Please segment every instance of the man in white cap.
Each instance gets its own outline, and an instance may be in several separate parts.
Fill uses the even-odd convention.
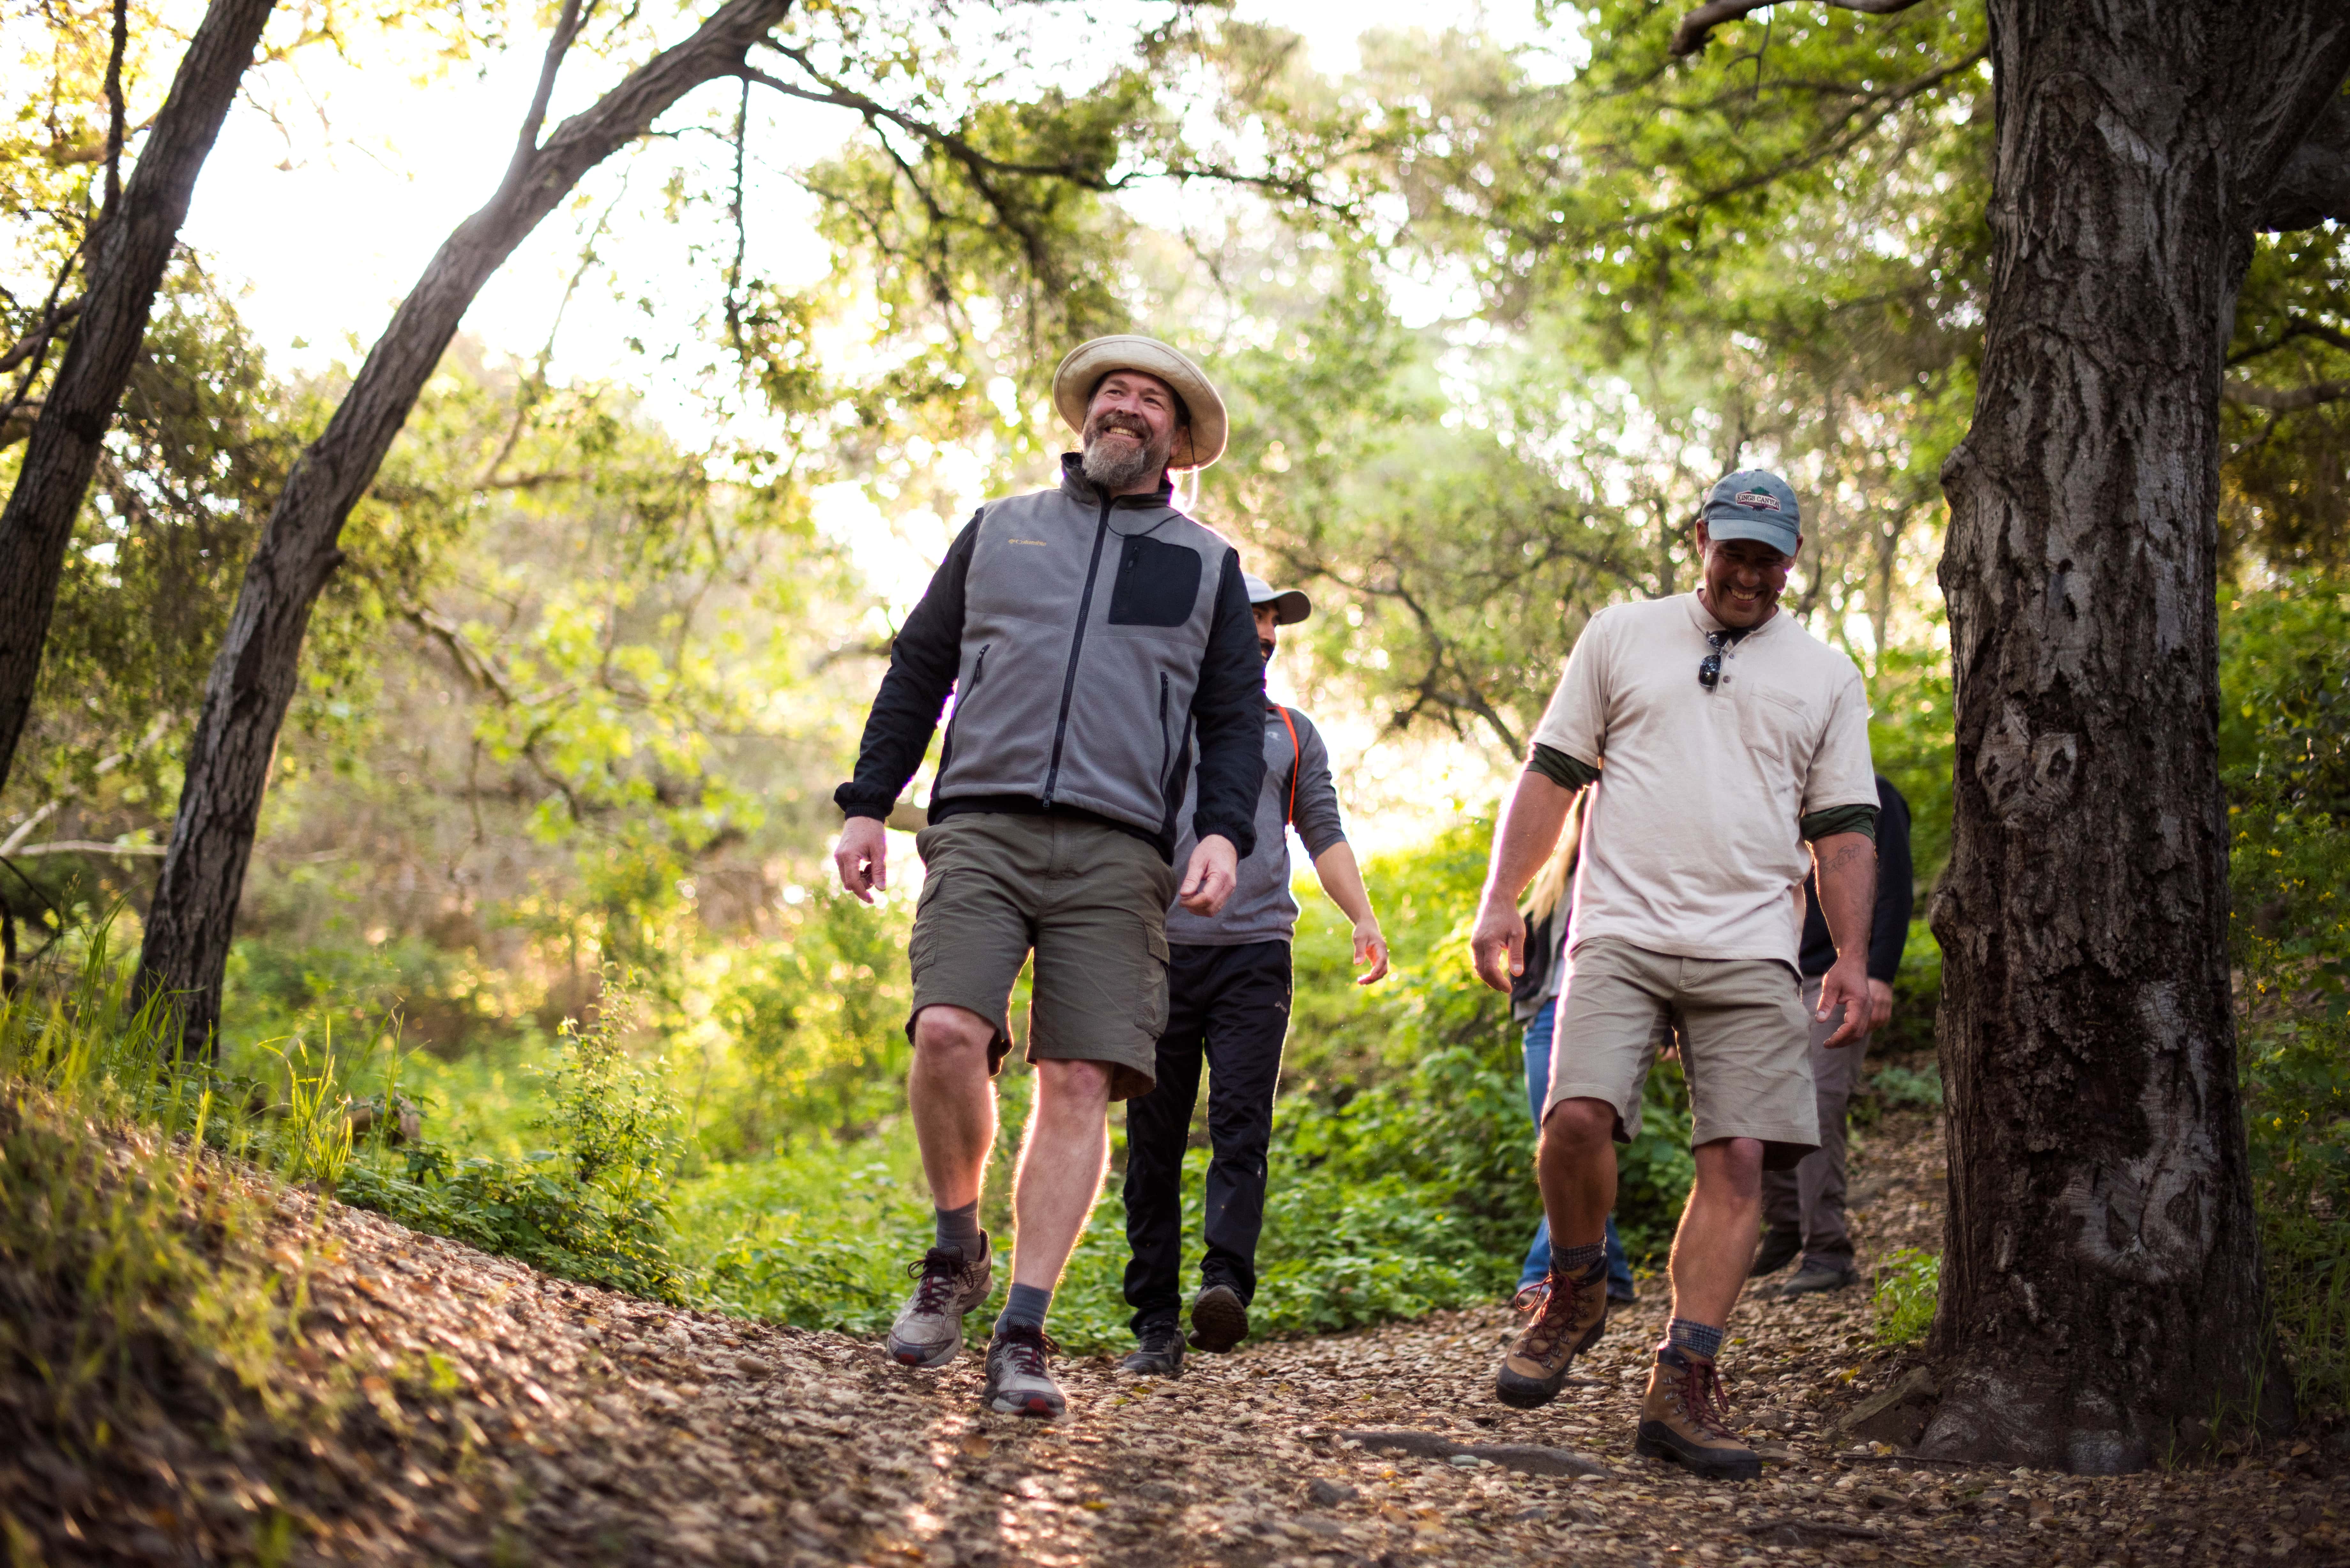
[[[1711,1479],[1753,1479],[1760,1459],[1728,1423],[1715,1358],[1757,1246],[1762,1172],[1791,1168],[1820,1144],[1798,952],[1805,870],[1813,869],[1836,958],[1821,980],[1816,1018],[1834,1022],[1823,1048],[1851,1049],[1869,1030],[1867,965],[1878,797],[1869,755],[1866,694],[1854,664],[1777,607],[1801,542],[1798,501],[1777,475],[1750,469],[1723,477],[1708,495],[1696,533],[1702,578],[1695,593],[1605,608],[1584,628],[1534,741],[1532,757],[1498,823],[1471,948],[1479,975],[1503,992],[1524,963],[1517,897],[1552,851],[1575,794],[1588,789],[1536,1170],[1553,1242],[1549,1277],[1520,1295],[1532,1318],[1503,1355],[1495,1378],[1500,1401],[1526,1409],[1554,1399],[1575,1355],[1597,1340],[1607,1318],[1603,1230],[1617,1192],[1614,1146],[1638,1134],[1643,1083],[1662,1043],[1678,1032],[1692,1103],[1695,1181],[1670,1253],[1671,1317],[1652,1369],[1634,1447]]]
[[[1130,1257],[1124,1283],[1139,1347],[1121,1363],[1123,1370],[1143,1376],[1180,1376],[1185,1350],[1180,1326],[1182,1166],[1203,1060],[1210,1075],[1208,1126],[1212,1152],[1206,1176],[1202,1288],[1192,1303],[1191,1345],[1213,1354],[1228,1351],[1246,1336],[1265,1195],[1273,1114],[1292,996],[1292,938],[1299,910],[1291,894],[1286,828],[1295,827],[1328,896],[1352,920],[1355,958],[1369,985],[1388,971],[1387,946],[1343,828],[1326,745],[1307,715],[1267,701],[1262,728],[1265,772],[1255,815],[1255,848],[1240,862],[1235,894],[1215,917],[1170,908],[1166,926],[1171,956],[1168,1024],[1157,1045],[1157,1085],[1128,1104],[1128,1155],[1124,1192]],[[1246,576],[1258,643],[1268,662],[1277,647],[1279,625],[1302,623],[1312,612],[1305,595]]]
[[[1107,1106],[1150,1090],[1167,1009],[1167,906],[1212,916],[1232,893],[1237,862],[1253,851],[1263,767],[1263,667],[1238,556],[1224,539],[1174,507],[1169,471],[1204,468],[1224,450],[1227,414],[1200,368],[1164,343],[1130,334],[1089,341],[1064,358],[1052,385],[1055,408],[1081,438],[1055,488],[984,503],[956,540],[899,634],[863,735],[854,778],[835,794],[847,819],[834,857],[844,886],[868,901],[886,884],[884,820],[921,761],[949,691],[956,696],[918,850],[927,868],[912,933],[910,1102],[935,1210],[935,1243],[910,1271],[919,1282],[888,1337],[893,1358],[910,1366],[945,1366],[962,1346],[962,1317],[989,1297],[993,1258],[977,1210],[997,1123],[992,1078],[1010,1047],[1009,993],[1033,949],[1035,963],[1027,1050],[1037,1088],[1013,1192],[1016,1238],[1009,1298],[991,1339],[983,1403],[997,1412],[1051,1417],[1064,1410],[1044,1331],[1050,1298],[1097,1194],[1107,1160]],[[1173,858],[1197,735],[1196,840],[1178,877]]]

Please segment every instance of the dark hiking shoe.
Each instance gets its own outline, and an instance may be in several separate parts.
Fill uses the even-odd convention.
[[[1643,1456],[1677,1462],[1700,1479],[1738,1480],[1760,1478],[1761,1459],[1726,1422],[1728,1395],[1712,1361],[1693,1356],[1669,1345],[1659,1351],[1644,1400],[1635,1451]]]
[[[1607,1291],[1607,1300],[1614,1304],[1632,1304],[1638,1302],[1637,1289],[1630,1284],[1619,1284],[1610,1279]]]
[[[1219,1283],[1206,1286],[1191,1304],[1191,1348],[1211,1354],[1226,1353],[1246,1337],[1249,1330],[1247,1310],[1237,1292],[1230,1285]]]
[[[1513,1305],[1534,1314],[1503,1357],[1496,1375],[1496,1395],[1503,1403],[1517,1408],[1532,1409],[1549,1403],[1563,1386],[1574,1358],[1596,1342],[1604,1330],[1608,1305],[1603,1262],[1581,1277],[1569,1278],[1553,1272],[1546,1280],[1521,1290]]]
[[[1120,1360],[1120,1371],[1140,1376],[1180,1377],[1183,1372],[1184,1343],[1178,1324],[1170,1321],[1146,1324],[1138,1334],[1138,1348]]]
[[[895,1319],[887,1340],[889,1354],[899,1365],[934,1369],[954,1359],[963,1345],[962,1316],[985,1302],[992,1289],[992,1248],[983,1231],[978,1257],[967,1260],[961,1252],[933,1248],[907,1271],[917,1278],[915,1289]]]
[[[1794,1274],[1775,1287],[1774,1294],[1783,1297],[1841,1290],[1857,1283],[1859,1277],[1856,1271],[1847,1267],[1806,1263]]]
[[[1802,1235],[1800,1231],[1765,1231],[1750,1271],[1749,1278],[1758,1278],[1776,1272],[1796,1259],[1802,1250]]]
[[[1047,1357],[1058,1349],[1041,1329],[1013,1325],[1000,1330],[991,1341],[986,1359],[986,1381],[981,1396],[983,1407],[992,1412],[1048,1419],[1059,1417],[1066,1410],[1066,1401],[1048,1367]]]

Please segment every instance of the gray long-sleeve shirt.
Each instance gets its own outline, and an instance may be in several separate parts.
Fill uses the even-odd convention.
[[[1235,890],[1218,917],[1206,919],[1170,903],[1165,938],[1171,944],[1227,947],[1292,939],[1299,909],[1290,891],[1290,871],[1284,820],[1295,826],[1310,857],[1315,858],[1346,837],[1325,742],[1305,714],[1294,708],[1286,711],[1296,732],[1295,745],[1281,709],[1268,702],[1264,717],[1264,775],[1256,808],[1254,849],[1239,862]],[[1198,839],[1192,824],[1192,802],[1188,792],[1178,818],[1183,831],[1172,861],[1180,877]],[[1294,784],[1295,812],[1289,810]]]

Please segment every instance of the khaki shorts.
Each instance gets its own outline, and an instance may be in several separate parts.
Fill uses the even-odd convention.
[[[1643,1085],[1659,1049],[1678,1031],[1693,1107],[1693,1146],[1734,1137],[1762,1141],[1765,1169],[1790,1169],[1819,1145],[1816,1102],[1809,1057],[1810,1023],[1795,971],[1783,962],[1752,960],[1708,961],[1652,952],[1618,939],[1601,937],[1584,941],[1570,956],[1560,992],[1545,1110],[1565,1098],[1597,1098],[1616,1108],[1616,1141],[1629,1142],[1639,1131]]]
[[[907,1031],[925,1007],[943,1003],[962,1007],[995,1024],[989,1070],[997,1071],[1011,1044],[1007,1018],[1011,992],[1032,948],[1035,954],[1027,1060],[1089,1060],[1112,1065],[1111,1098],[1123,1100],[1148,1093],[1154,1085],[1157,1042],[1166,1020],[1168,959],[1163,916],[1175,888],[1175,874],[1149,844],[1100,823],[1066,816],[975,812],[923,829],[916,839],[926,869],[910,949],[914,994]]]

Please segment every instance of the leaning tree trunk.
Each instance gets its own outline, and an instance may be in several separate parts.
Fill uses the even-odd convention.
[[[1950,1100],[1950,1205],[1935,1346],[1947,1372],[1924,1451],[2101,1473],[2144,1467],[2189,1417],[2289,1412],[2270,1341],[2238,1095],[2227,951],[2228,832],[2216,769],[2217,413],[2223,357],[2260,199],[2350,68],[2350,7],[2330,0],[2255,5],[2234,0],[1991,0],[1995,77],[1994,260],[1976,419],[1943,473],[1952,517],[1939,578],[1950,607],[1957,690],[1957,818],[1953,854],[1932,918],[1946,957],[1940,1046]]]
[[[186,763],[184,786],[150,916],[134,997],[169,996],[191,1054],[209,1054],[219,1021],[220,987],[275,746],[296,680],[301,646],[315,599],[342,558],[337,541],[350,509],[363,494],[479,289],[516,246],[591,168],[648,130],[654,119],[698,84],[742,72],[748,48],[786,16],[792,0],[729,0],[688,39],[656,57],[537,146],[537,130],[556,67],[577,28],[580,4],[571,0],[557,28],[519,147],[499,192],[445,242],[371,352],[321,436],[296,461],[258,542],[213,669]]]
[[[182,60],[126,187],[100,218],[88,264],[84,298],[63,358],[31,432],[16,483],[0,519],[0,784],[5,784],[29,714],[68,543],[107,431],[134,364],[193,188],[273,8],[272,0],[213,0]]]

